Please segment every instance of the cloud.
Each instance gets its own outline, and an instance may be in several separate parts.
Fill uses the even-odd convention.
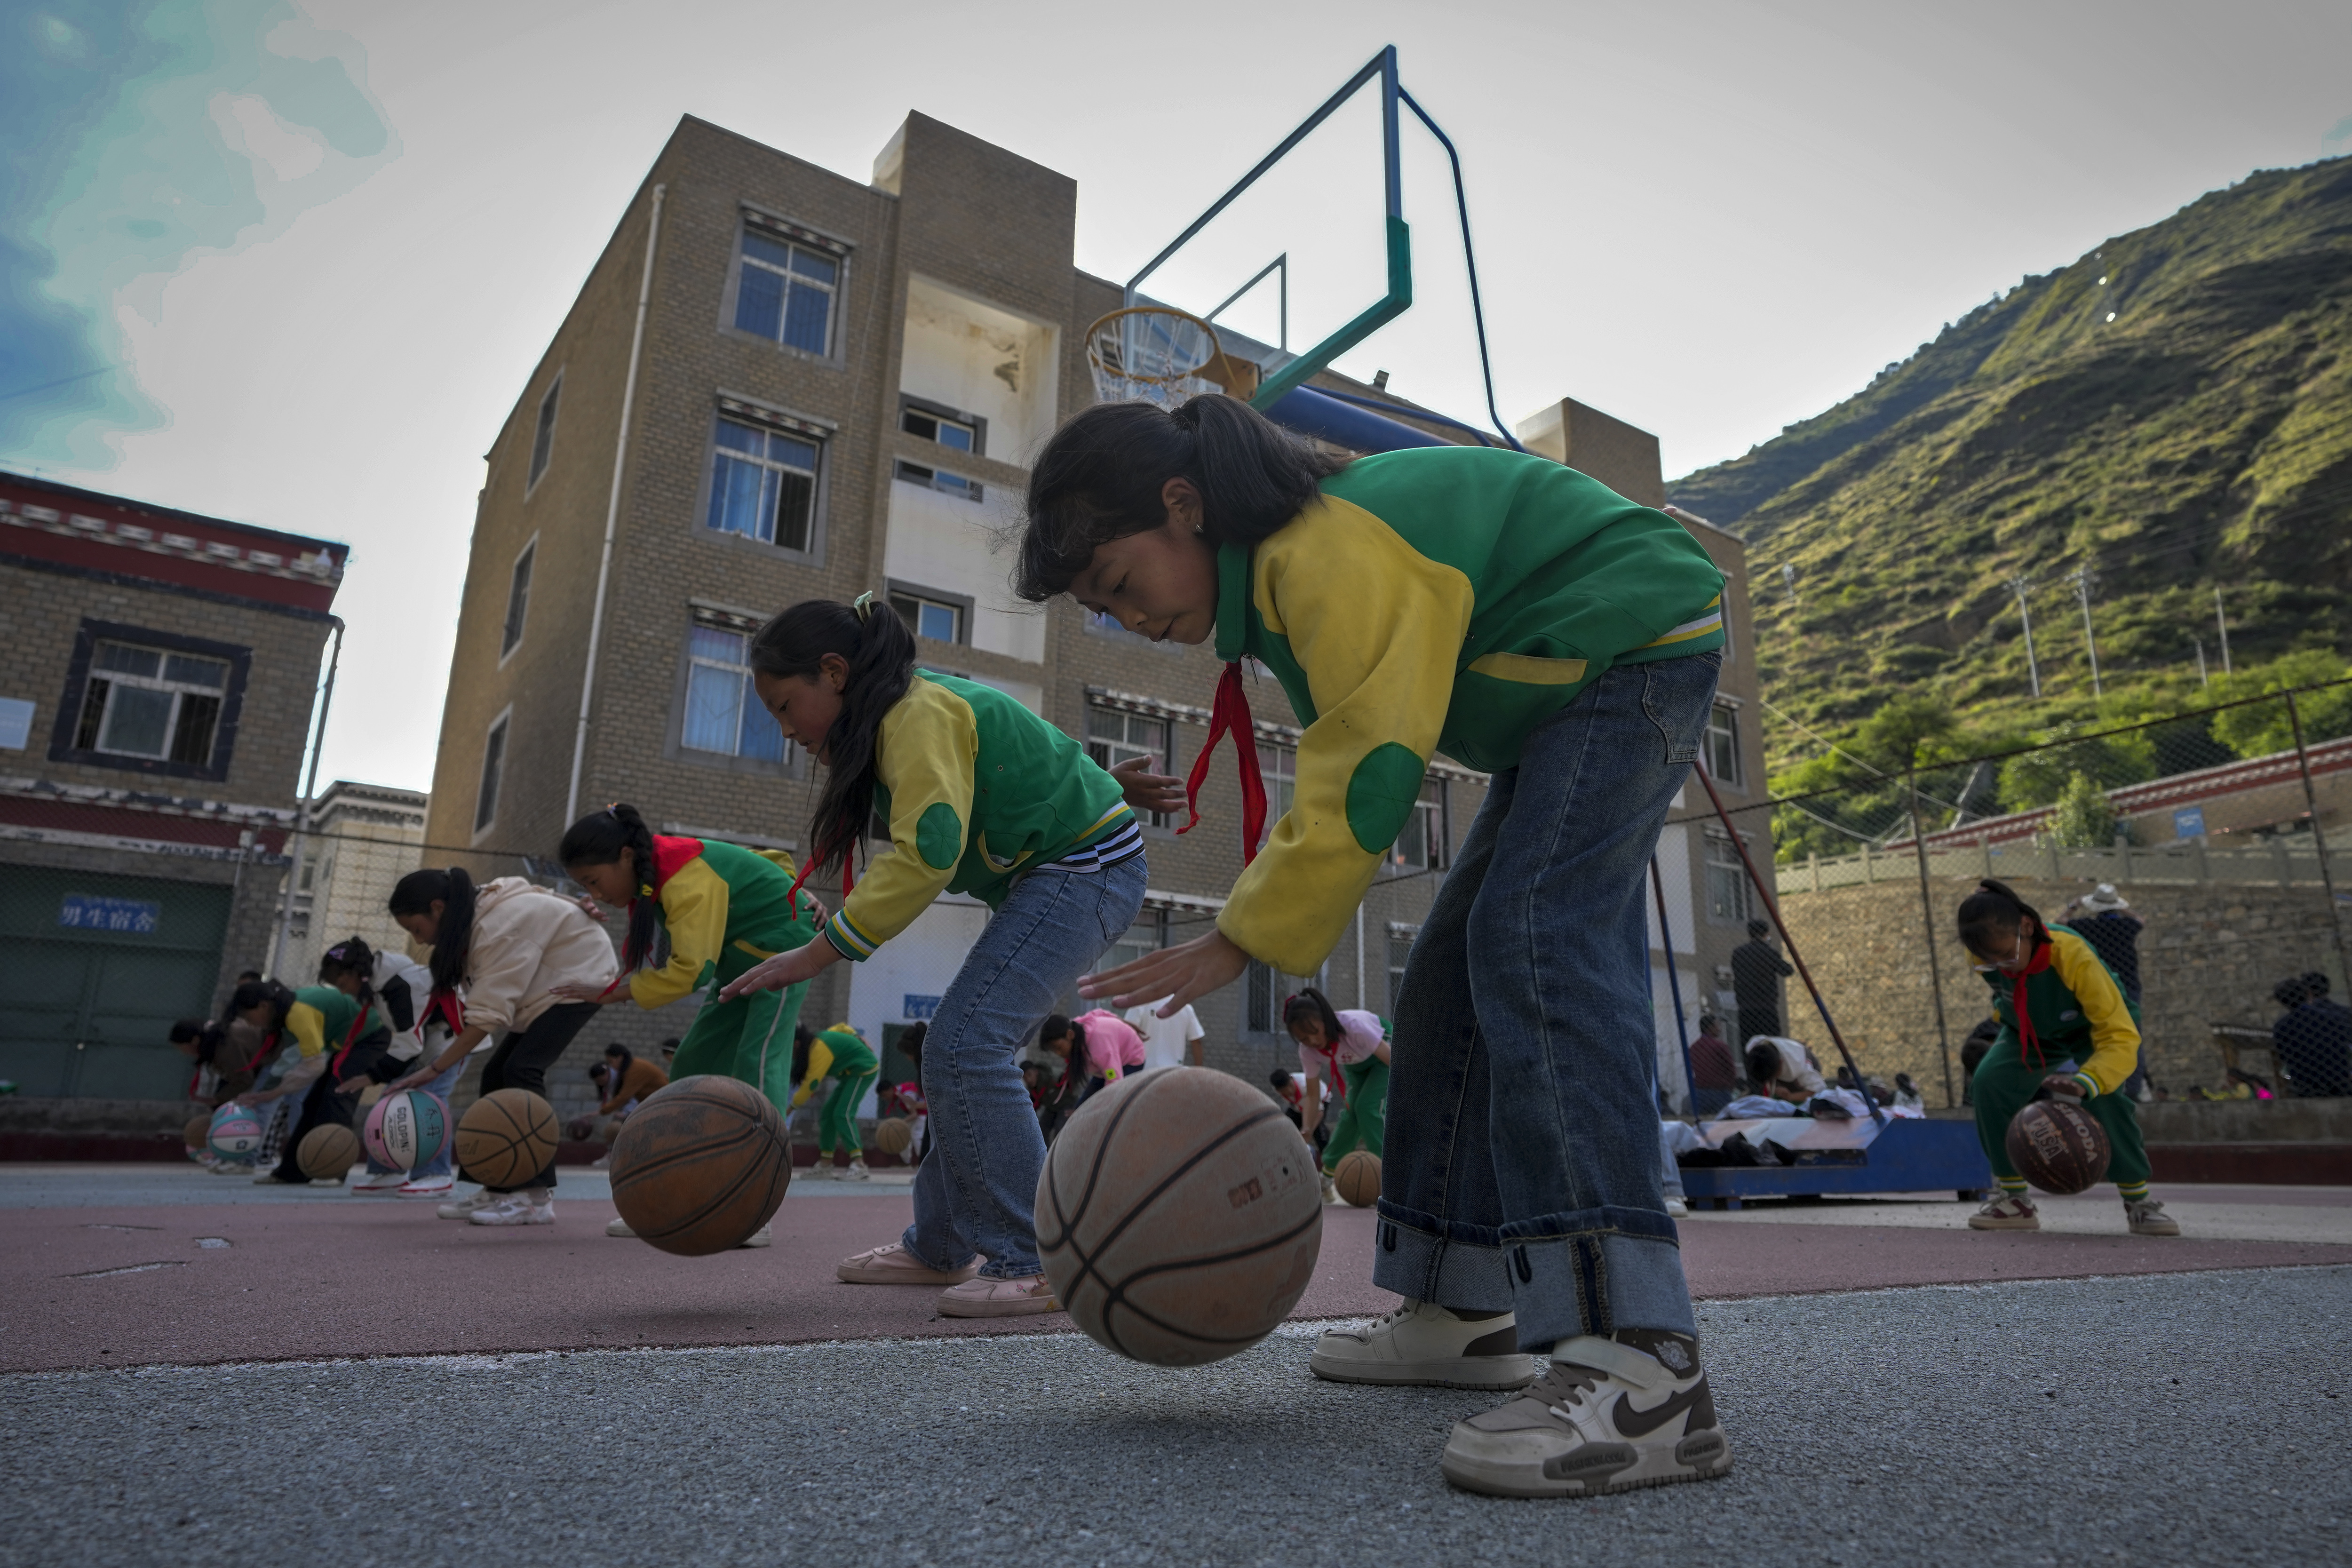
[[[160,316],[163,284],[203,257],[234,254],[278,237],[306,211],[343,195],[399,153],[397,136],[365,84],[365,58],[354,38],[316,27],[286,0],[65,0],[0,22],[0,140],[11,148],[14,180],[0,206],[0,458],[84,471],[112,468],[121,435],[169,424],[169,412],[142,388],[130,355],[123,313]]]

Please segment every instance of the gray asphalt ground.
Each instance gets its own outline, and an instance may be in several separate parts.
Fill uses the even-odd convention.
[[[0,1208],[328,1203],[406,1204],[423,1201],[341,1194],[331,1184],[255,1184],[249,1176],[216,1176],[189,1164],[160,1162],[106,1164],[24,1163],[0,1167]],[[881,1194],[903,1194],[911,1187],[912,1172],[886,1171],[863,1183],[813,1180],[798,1175],[787,1190],[789,1198],[851,1197]],[[559,1167],[557,1194],[562,1199],[610,1200],[608,1173],[586,1167]],[[475,1190],[469,1183],[455,1189],[463,1195]]]
[[[1305,1373],[1308,1324],[1214,1367],[1175,1373],[1126,1363],[1077,1337],[849,1342],[777,1348],[537,1354],[10,1375],[0,1385],[0,1564],[711,1564],[1412,1563],[1972,1564],[2341,1563],[2352,1515],[2352,1360],[2344,1353],[2352,1268],[2306,1268],[1927,1289],[1702,1303],[1701,1329],[1736,1459],[1727,1479],[1576,1503],[1493,1500],[1450,1490],[1435,1467],[1446,1428],[1486,1396],[1322,1384]],[[420,1292],[417,1311],[464,1311],[464,1303]]]

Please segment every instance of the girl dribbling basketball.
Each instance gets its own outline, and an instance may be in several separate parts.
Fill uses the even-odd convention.
[[[1150,639],[1213,644],[1226,664],[1210,733],[1234,730],[1244,762],[1244,855],[1255,848],[1264,805],[1240,661],[1271,668],[1303,722],[1292,805],[1235,883],[1212,933],[1088,979],[1080,994],[1172,1010],[1239,977],[1253,958],[1286,973],[1315,973],[1354,914],[1379,863],[1410,822],[1435,752],[1492,773],[1487,794],[1414,943],[1398,1004],[1375,1282],[1407,1298],[1406,1308],[1359,1332],[1325,1334],[1311,1363],[1318,1373],[1360,1382],[1517,1387],[1534,1374],[1520,1348],[1549,1348],[1552,1370],[1523,1398],[1455,1426],[1441,1468],[1459,1486],[1504,1495],[1574,1496],[1724,1474],[1729,1458],[1698,1358],[1696,1322],[1658,1168],[1643,904],[1649,857],[1705,734],[1720,661],[1722,574],[1677,522],[1551,460],[1495,447],[1422,447],[1349,461],[1306,444],[1235,399],[1212,394],[1169,412],[1145,402],[1104,403],[1065,422],[1033,466],[1017,588],[1035,602],[1061,594]]]
[[[1118,778],[1093,762],[1077,742],[1013,698],[980,683],[915,668],[915,638],[896,613],[866,595],[854,606],[814,599],[782,611],[752,638],[748,656],[758,694],[784,731],[828,768],[811,828],[810,868],[839,868],[844,875],[870,819],[887,820],[891,841],[824,927],[824,940],[761,963],[721,990],[724,999],[803,983],[833,963],[866,959],[945,892],[972,892],[996,910],[930,1018],[921,1071],[935,1152],[916,1169],[913,1223],[898,1240],[843,1261],[837,1272],[847,1282],[943,1286],[942,1315],[987,1318],[1046,1312],[1055,1306],[1038,1256],[1033,1208],[1045,1147],[1013,1057],[1062,994],[1129,927],[1140,907],[1145,883],[1141,833]]]
[[[1379,1159],[1384,1153],[1391,1048],[1383,1025],[1377,1016],[1362,1010],[1335,1010],[1320,990],[1307,986],[1285,1004],[1285,1024],[1299,1050],[1303,1079],[1299,1107],[1302,1135],[1314,1145],[1324,1098],[1318,1086],[1330,1084],[1340,1102],[1340,1111],[1322,1147],[1320,1169],[1324,1201],[1338,1202],[1335,1177],[1340,1160],[1360,1149]]]

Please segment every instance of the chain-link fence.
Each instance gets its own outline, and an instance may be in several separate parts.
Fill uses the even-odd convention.
[[[1774,901],[1865,1076],[1913,1079],[1932,1104],[1964,1100],[1969,1036],[1989,1014],[1990,991],[1954,934],[1955,908],[1982,878],[2000,879],[2051,921],[2071,923],[2106,958],[2140,1007],[2149,1097],[2258,1098],[2345,1095],[2347,894],[2352,798],[2352,681],[2271,693],[2133,724],[2062,731],[1981,754],[1956,755],[1948,715],[1897,741],[1909,756],[1872,759],[1805,732],[1817,760],[1800,773],[1820,782],[1726,814],[1763,865],[1761,839],[1769,831]],[[1791,986],[1791,1018],[1826,1026],[1801,984]]]

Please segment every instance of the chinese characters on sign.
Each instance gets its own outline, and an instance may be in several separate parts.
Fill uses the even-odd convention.
[[[155,902],[68,892],[64,897],[57,921],[60,927],[141,934],[153,934],[160,929],[161,905]]]
[[[904,994],[902,1016],[909,1020],[929,1020],[935,1016],[943,998],[939,995],[920,995],[913,994]]]

